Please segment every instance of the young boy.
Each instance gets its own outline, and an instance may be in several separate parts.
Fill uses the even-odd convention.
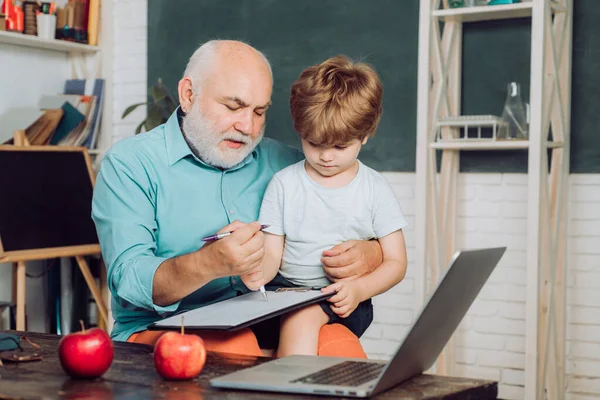
[[[377,73],[366,63],[354,63],[344,56],[336,56],[318,65],[307,68],[292,86],[290,104],[295,128],[301,138],[305,160],[284,169],[275,175],[269,184],[264,197],[259,217],[260,223],[271,225],[265,231],[265,251],[262,283],[270,282],[267,287],[304,287],[321,288],[325,292],[337,292],[329,301],[303,308],[282,318],[278,356],[297,354],[316,355],[319,331],[324,324],[342,323],[360,338],[373,320],[373,310],[370,298],[391,288],[404,278],[407,264],[404,237],[401,229],[407,224],[391,187],[380,174],[356,160],[360,149],[375,132],[382,113],[382,87]],[[372,273],[352,281],[330,282],[320,262],[323,251],[345,241],[376,239],[380,242],[384,262]]]

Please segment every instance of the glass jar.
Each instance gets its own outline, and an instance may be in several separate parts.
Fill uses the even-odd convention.
[[[528,131],[527,114],[525,106],[521,98],[521,93],[520,86],[517,82],[512,82],[508,85],[507,92],[507,96],[501,118],[502,121],[498,130],[497,139],[511,140],[518,139],[524,140],[528,139]]]

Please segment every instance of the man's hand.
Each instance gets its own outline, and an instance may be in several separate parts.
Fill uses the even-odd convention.
[[[371,272],[383,262],[382,251],[379,242],[375,240],[369,241],[359,241],[351,240],[342,243],[330,249],[323,252],[323,256],[321,262],[329,279],[334,282],[341,281],[350,281],[358,278]]]
[[[264,272],[262,266],[262,262],[259,266],[247,274],[240,276],[240,278],[246,287],[250,290],[255,291],[259,289],[259,288],[267,283],[266,279],[264,277]]]
[[[336,282],[320,290],[324,293],[338,292],[335,295],[327,300],[332,303],[331,308],[336,314],[342,318],[347,318],[356,308],[362,300],[360,290],[356,281],[350,282]]]
[[[240,278],[249,290],[258,290],[261,286],[265,285],[273,279],[277,274],[280,268],[284,245],[284,236],[267,233],[264,236],[264,255],[263,260],[259,267]]]
[[[236,221],[219,230],[219,233],[234,231],[230,235],[212,243],[208,243],[198,250],[190,253],[168,259],[161,264],[154,275],[152,297],[155,304],[161,306],[167,306],[180,300],[216,278],[231,276],[243,276],[250,273],[257,274],[250,280],[257,280],[257,276],[262,276],[261,265],[264,253],[264,236],[260,229],[260,225],[257,221],[249,224]]]
[[[215,278],[230,276],[244,276],[248,274],[252,274],[250,281],[255,281],[262,277],[262,271],[260,268],[264,254],[264,235],[260,230],[260,224],[257,222],[246,224],[239,221],[235,221],[221,229],[218,233],[233,231],[233,233],[221,239],[208,244],[204,246],[194,254],[194,263],[197,268],[211,268]]]

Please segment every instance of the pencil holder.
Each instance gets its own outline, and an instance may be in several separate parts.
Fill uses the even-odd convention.
[[[55,39],[56,21],[56,16],[48,14],[37,14],[37,36],[43,39],[50,40]]]

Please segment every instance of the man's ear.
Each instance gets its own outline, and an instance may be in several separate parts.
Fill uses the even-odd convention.
[[[369,137],[368,136],[364,138],[362,142],[362,145],[365,145],[367,142]]]
[[[191,79],[188,77],[183,77],[178,84],[178,93],[180,106],[184,113],[186,113],[191,109],[193,102],[193,92],[192,88],[193,88]]]

